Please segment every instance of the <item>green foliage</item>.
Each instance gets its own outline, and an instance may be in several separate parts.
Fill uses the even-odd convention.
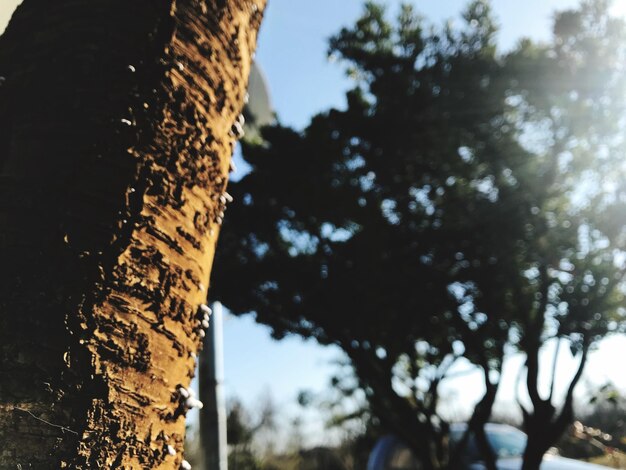
[[[514,346],[528,353],[528,388],[534,405],[539,406],[536,357],[544,341],[557,337],[569,343],[573,354],[584,357],[596,340],[623,327],[624,223],[626,192],[622,151],[625,101],[623,24],[607,16],[606,2],[594,1],[556,17],[554,43],[543,46],[525,40],[509,55],[498,54],[495,44],[496,25],[487,2],[475,1],[468,6],[459,27],[433,28],[405,5],[394,23],[387,20],[383,6],[367,2],[363,17],[331,39],[329,53],[341,59],[354,82],[345,110],[333,109],[318,116],[301,132],[278,126],[263,131],[264,145],[243,147],[251,172],[229,189],[238,202],[231,208],[220,243],[212,294],[236,313],[255,312],[258,321],[270,325],[276,338],[292,333],[340,346],[350,358],[360,385],[382,423],[406,439],[429,466],[446,460],[438,412],[438,385],[460,355],[482,368],[488,392],[478,415],[483,423],[489,416],[506,347]],[[438,440],[434,456],[428,439]]]

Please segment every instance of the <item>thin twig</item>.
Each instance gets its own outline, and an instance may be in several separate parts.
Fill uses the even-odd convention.
[[[27,410],[18,407],[14,407],[14,410],[20,411],[29,415],[33,418],[43,423],[48,425],[59,429],[64,432],[68,432],[78,436],[78,433],[66,427],[60,425],[54,424],[43,419],[38,417],[31,412]]]

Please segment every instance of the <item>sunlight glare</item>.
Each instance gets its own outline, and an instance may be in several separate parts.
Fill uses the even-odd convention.
[[[618,0],[614,1],[610,10],[612,15],[618,17],[622,17],[622,18],[626,17],[626,1],[622,0]]]

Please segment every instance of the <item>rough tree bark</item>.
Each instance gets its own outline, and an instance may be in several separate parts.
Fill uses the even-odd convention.
[[[254,46],[265,0],[26,0],[16,12],[0,45],[0,469],[105,468],[177,468],[182,464],[186,405],[178,387],[189,384],[202,331],[200,305],[205,299],[217,233],[227,198],[224,194]]]

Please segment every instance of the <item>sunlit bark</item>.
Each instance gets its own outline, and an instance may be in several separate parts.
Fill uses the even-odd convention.
[[[223,214],[228,173],[253,50],[265,0],[25,0],[0,41],[0,393],[0,469],[31,468],[179,468],[183,459],[185,400],[178,388],[189,385],[202,332],[200,303],[205,299],[216,238]]]

